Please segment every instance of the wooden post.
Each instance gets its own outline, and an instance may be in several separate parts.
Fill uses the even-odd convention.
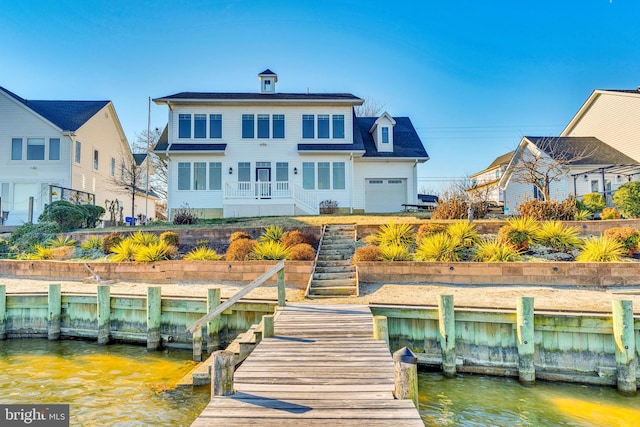
[[[263,325],[263,338],[272,338],[274,335],[274,315],[265,315],[262,317]]]
[[[535,377],[534,352],[535,351],[534,338],[534,299],[531,297],[517,297],[517,317],[516,322],[517,344],[519,360],[519,380],[523,383],[535,383]]]
[[[445,376],[455,376],[456,372],[455,332],[455,317],[453,295],[440,295],[438,301],[439,323],[439,332],[442,355],[442,366]]]
[[[5,340],[6,338],[6,285],[0,285],[0,340]]]
[[[60,337],[60,328],[61,306],[61,284],[49,284],[48,305],[48,313],[47,324],[48,340],[58,340]]]
[[[219,334],[220,326],[220,316],[216,316],[207,323],[207,352],[210,354],[217,350],[220,346],[220,338]],[[214,288],[209,288],[207,295],[207,312],[211,312],[219,306],[221,301],[221,290],[218,286]]]
[[[613,300],[613,328],[615,344],[615,351],[617,374],[617,385],[618,391],[627,394],[635,394],[637,391],[637,382],[636,373],[637,365],[633,310],[632,301],[628,300]]]
[[[284,266],[282,269],[278,271],[277,275],[278,287],[278,305],[279,307],[283,307],[286,305],[285,296],[286,295],[285,290],[285,275]]]
[[[32,196],[30,196],[28,200],[28,214],[27,218],[29,223],[33,223],[34,203],[34,197]]]
[[[233,362],[235,355],[233,352],[222,350],[220,350],[213,353],[212,375],[211,386],[211,397],[218,396],[226,396],[234,394],[234,366]]]
[[[418,386],[417,363],[417,358],[411,350],[405,346],[393,354],[395,381],[394,396],[398,399],[411,399],[418,408]]]
[[[98,330],[97,343],[101,345],[108,344],[110,336],[110,315],[111,311],[110,302],[110,286],[106,285],[99,285],[97,288],[97,323]]]
[[[147,287],[147,349],[152,350],[157,350],[160,348],[161,340],[160,335],[161,313],[161,287]]]
[[[373,324],[374,340],[384,340],[389,349],[388,320],[386,316],[373,316]]]
[[[202,330],[199,326],[192,334],[193,352],[193,360],[197,362],[202,362]]]

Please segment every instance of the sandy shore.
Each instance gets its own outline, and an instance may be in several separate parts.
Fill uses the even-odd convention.
[[[360,284],[361,297],[338,298],[313,300],[313,303],[373,304],[437,306],[437,299],[440,294],[452,294],[456,307],[466,307],[500,309],[515,309],[517,296],[529,296],[535,298],[535,306],[537,310],[581,312],[611,312],[611,301],[615,299],[627,299],[633,301],[635,313],[640,313],[640,288],[627,289],[601,290],[551,287],[545,286],[496,286],[381,283],[377,284]],[[161,284],[146,283],[118,282],[111,285],[111,294],[146,295],[147,286],[160,286],[164,296],[199,297],[206,297],[208,287],[219,286],[223,298],[228,298],[239,290],[241,286],[199,283]],[[0,278],[0,284],[5,284],[7,293],[46,292],[50,283],[61,283],[63,293],[95,293],[97,284],[74,281],[62,281],[4,278]],[[277,300],[277,286],[262,286],[248,294],[247,298]],[[287,302],[305,302],[303,290],[287,288]]]

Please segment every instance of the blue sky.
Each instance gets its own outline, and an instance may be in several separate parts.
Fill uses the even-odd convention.
[[[20,0],[0,5],[0,85],[27,99],[112,100],[130,142],[147,127],[147,100],[183,91],[258,91],[257,73],[268,67],[279,75],[278,92],[347,92],[379,102],[393,116],[410,116],[431,158],[419,170],[420,186],[437,189],[451,177],[461,177],[484,169],[496,157],[513,149],[524,135],[557,135],[594,89],[631,89],[640,86],[640,4],[637,0],[435,1],[242,1],[45,1]],[[166,107],[152,105],[151,127],[164,127],[167,116]]]

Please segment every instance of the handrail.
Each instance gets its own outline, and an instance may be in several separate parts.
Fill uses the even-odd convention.
[[[244,296],[265,282],[275,274],[284,269],[284,260],[283,260],[257,278],[247,286],[243,288],[226,301],[220,305],[214,310],[199,319],[190,326],[186,331],[193,333],[201,327],[205,323],[217,316],[237,302]],[[281,284],[279,279],[278,286],[284,286],[284,283]]]
[[[311,274],[307,284],[307,287],[305,293],[305,297],[306,299],[309,295],[311,285],[315,271],[318,261],[323,240],[327,225],[325,223],[322,228],[321,236],[320,237],[316,254]]]

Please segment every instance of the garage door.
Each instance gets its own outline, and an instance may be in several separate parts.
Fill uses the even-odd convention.
[[[365,211],[372,213],[397,212],[402,211],[402,204],[406,203],[407,186],[406,179],[378,179],[372,178],[365,181]]]

